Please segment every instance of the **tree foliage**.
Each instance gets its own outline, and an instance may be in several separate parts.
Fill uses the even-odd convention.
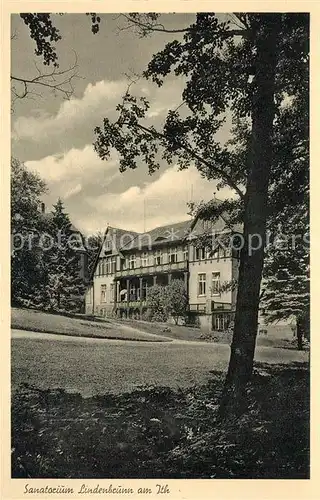
[[[186,289],[183,281],[178,279],[174,279],[167,285],[154,285],[148,289],[147,304],[151,321],[158,321],[163,322],[167,321],[170,316],[172,316],[177,324],[180,318],[184,318],[187,312],[188,304],[188,299]]]
[[[81,253],[85,251],[80,233],[75,233],[70,221],[69,216],[65,213],[62,201],[58,200],[51,214],[44,214],[41,209],[41,199],[47,188],[44,182],[37,174],[30,171],[16,159],[12,159],[11,166],[11,237],[12,241],[11,258],[11,294],[12,304],[55,310],[61,309],[79,311],[82,307],[84,292],[84,282],[80,267]]]
[[[161,130],[147,123],[147,113],[150,105],[146,98],[133,96],[129,88],[117,108],[119,115],[114,123],[106,116],[101,127],[96,127],[95,149],[101,159],[108,159],[114,148],[120,156],[120,170],[136,169],[140,162],[147,164],[150,174],[158,169],[161,159],[170,164],[174,162],[182,169],[194,164],[203,177],[218,181],[218,189],[227,185],[238,195],[236,201],[229,200],[229,209],[243,221],[244,246],[241,250],[235,323],[230,360],[221,412],[224,416],[230,401],[243,401],[244,388],[252,373],[257,328],[260,287],[264,258],[264,247],[268,218],[276,210],[281,210],[288,201],[299,203],[299,197],[292,194],[298,183],[304,179],[305,171],[300,162],[294,163],[301,153],[305,155],[308,132],[307,121],[298,114],[308,115],[307,103],[309,71],[309,18],[307,14],[276,13],[270,14],[234,14],[236,27],[212,13],[200,13],[193,24],[184,31],[183,38],[172,41],[152,57],[143,76],[161,86],[169,73],[185,80],[179,108],[169,110]],[[227,114],[231,117],[233,128],[229,142],[222,143],[216,134],[225,123]],[[249,244],[252,234],[259,234],[262,244],[251,254]],[[215,217],[210,207],[202,206],[195,219]],[[149,16],[150,25],[158,23],[158,18]],[[139,17],[131,15],[131,21],[139,25]],[[140,25],[146,25],[144,18]],[[296,121],[291,121],[293,113]]]
[[[188,310],[188,297],[185,285],[183,281],[179,279],[174,279],[167,285],[167,306],[169,313],[174,319],[177,325],[180,318],[185,318]]]
[[[117,107],[118,118],[114,123],[106,116],[101,126],[96,127],[94,147],[101,159],[107,160],[114,148],[120,156],[120,170],[134,169],[144,162],[152,174],[163,160],[169,164],[176,163],[182,170],[193,163],[204,178],[217,181],[219,189],[227,184],[237,196],[227,201],[233,218],[243,222],[244,246],[241,250],[236,315],[230,362],[226,382],[227,399],[239,399],[252,372],[257,325],[260,288],[264,258],[263,244],[250,256],[249,251],[250,234],[259,234],[264,244],[268,222],[288,205],[298,206],[308,190],[308,107],[309,57],[309,18],[308,14],[282,13],[234,13],[232,20],[225,20],[212,13],[196,14],[195,22],[179,32],[177,39],[166,44],[163,50],[153,56],[142,76],[160,86],[169,74],[184,79],[185,85],[178,108],[169,110],[161,130],[147,124],[147,114],[150,104],[146,98],[133,95],[130,86]],[[124,16],[144,37],[154,31],[173,32],[162,25],[156,13],[142,15],[131,14]],[[233,124],[230,140],[222,144],[216,134],[226,122],[228,114]],[[215,216],[211,205],[202,204],[195,212],[195,218],[210,219]],[[100,20],[96,14],[90,14],[95,32],[99,31]],[[303,183],[303,193],[297,194],[297,186]]]
[[[310,326],[310,274],[309,251],[309,215],[306,206],[302,205],[295,208],[294,213],[289,214],[288,210],[277,217],[279,224],[278,232],[271,243],[272,248],[267,252],[264,269],[264,280],[262,286],[262,297],[261,306],[265,313],[265,318],[267,322],[271,323],[290,319],[296,321],[298,348],[302,349],[302,336],[309,338]]]
[[[21,74],[12,73],[10,76],[11,81],[12,103],[12,109],[17,100],[32,96],[41,96],[41,90],[48,90],[55,94],[61,94],[64,98],[69,99],[72,95],[74,90],[73,85],[74,80],[78,75],[78,68],[76,54],[74,63],[68,68],[59,69],[58,56],[54,43],[61,41],[61,35],[58,29],[53,23],[51,14],[47,13],[21,13],[20,17],[28,29],[30,37],[35,43],[35,55],[42,60],[42,64],[46,67],[53,67],[50,71],[35,64],[36,71],[33,76]],[[11,39],[15,39],[14,34]]]
[[[242,199],[241,190],[246,182],[250,157],[248,149],[243,147],[243,141],[250,145],[250,120],[256,85],[255,78],[250,84],[250,76],[254,76],[256,51],[254,35],[264,21],[263,15],[242,15],[243,29],[233,29],[230,21],[220,22],[214,14],[197,14],[196,22],[185,30],[183,41],[176,40],[167,44],[163,50],[153,56],[144,74],[145,79],[153,80],[159,87],[170,73],[186,79],[186,85],[181,97],[182,107],[178,110],[169,110],[162,131],[147,125],[146,115],[150,105],[146,98],[132,95],[129,88],[118,108],[119,114],[118,120],[113,123],[106,117],[102,126],[95,129],[96,137],[95,146],[100,158],[107,159],[112,148],[116,148],[121,156],[121,170],[136,168],[139,159],[146,163],[151,173],[160,167],[159,153],[167,163],[177,162],[180,168],[187,168],[192,162],[207,179],[217,179],[223,185],[229,185]],[[281,18],[279,49],[282,59],[277,66],[276,83],[277,121],[280,117],[288,124],[290,118],[280,106],[285,96],[293,96],[297,101],[308,80],[308,15],[284,14]],[[234,126],[231,139],[224,145],[216,138],[216,133],[226,121],[226,113],[231,114]],[[249,132],[249,137],[237,136],[241,126]],[[292,144],[287,144],[287,150],[293,150]],[[300,104],[300,109],[305,109],[305,101]]]
[[[42,179],[35,173],[31,172],[21,163],[16,159],[12,158],[11,163],[11,296],[13,304],[27,303],[32,300],[36,301],[38,296],[43,292],[43,288],[40,283],[45,283],[46,278],[42,263],[42,251],[34,242],[38,239],[40,234],[44,231],[45,226],[45,222],[39,209],[42,195],[46,192],[46,186]]]
[[[49,225],[49,233],[53,242],[52,248],[46,252],[45,260],[48,271],[48,284],[47,288],[48,308],[55,310],[73,310],[78,311],[82,309],[85,287],[80,271],[80,252],[85,251],[80,233],[75,232],[72,226],[69,216],[65,211],[63,203],[60,198],[52,209]]]
[[[151,321],[165,322],[168,318],[168,314],[167,305],[168,304],[166,287],[156,284],[149,288],[148,289],[147,304],[149,316]]]

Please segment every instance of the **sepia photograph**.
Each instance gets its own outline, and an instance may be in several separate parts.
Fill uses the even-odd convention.
[[[23,494],[169,495],[171,479],[310,479],[310,378],[309,85],[310,21],[309,12],[119,12],[109,13],[17,12],[11,15],[11,168],[10,172],[11,228],[11,479],[23,479]],[[150,490],[125,484],[124,479],[157,479]],[[32,479],[60,479],[60,486],[39,488]],[[79,487],[72,487],[71,479],[82,480]]]

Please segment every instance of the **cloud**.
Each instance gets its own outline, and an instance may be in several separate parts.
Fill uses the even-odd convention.
[[[146,231],[155,227],[188,219],[188,211],[187,202],[194,201],[208,200],[213,198],[213,194],[216,189],[216,183],[202,178],[194,166],[180,172],[176,166],[167,169],[155,181],[146,183],[141,186],[132,186],[120,193],[108,193],[94,198],[86,197],[86,203],[90,208],[87,214],[77,221],[87,232],[93,232],[98,229],[103,230],[107,224],[127,229],[143,231],[146,224]],[[219,199],[224,199],[230,196],[230,190],[226,188],[218,192]],[[146,218],[144,222],[144,213]]]
[[[119,174],[117,157],[113,157],[107,162],[100,160],[90,144],[81,149],[72,149],[64,154],[48,156],[38,161],[32,161],[25,163],[30,170],[37,171],[47,183],[49,190],[49,194],[45,200],[49,210],[49,205],[55,203],[58,197],[62,198],[73,223],[86,234],[90,234],[105,230],[107,224],[129,230],[143,231],[144,227],[149,230],[155,227],[188,219],[188,202],[212,199],[216,190],[216,183],[202,178],[194,166],[180,172],[176,165],[159,172],[151,179],[140,170]],[[230,196],[230,190],[226,188],[216,193],[220,200]]]
[[[115,154],[107,161],[102,161],[95,152],[92,145],[87,145],[80,149],[73,148],[64,154],[50,155],[36,161],[29,161],[25,163],[30,170],[35,171],[46,181],[52,197],[61,197],[65,199],[69,198],[78,194],[94,182],[102,190],[121,174],[118,169],[118,159]]]
[[[70,189],[70,190],[65,193],[65,199],[68,199],[73,196],[77,194],[82,191],[82,186],[80,183],[78,184]]]
[[[19,116],[13,123],[12,128],[13,148],[15,155],[25,161],[39,159],[45,156],[56,154],[72,148],[82,148],[86,143],[94,141],[94,128],[102,124],[104,118],[108,117],[111,121],[115,120],[118,114],[116,107],[127,88],[128,82],[124,80],[112,81],[103,80],[95,83],[89,83],[85,89],[81,97],[62,102],[56,113],[51,113],[37,108],[27,116]],[[149,122],[156,127],[161,126],[164,116],[170,108],[176,108],[181,101],[181,94],[183,87],[181,78],[173,81],[167,82],[160,88],[151,82],[137,82],[129,91],[136,96],[146,96],[150,102],[150,108],[147,115]]]
[[[101,110],[101,106],[103,106],[103,112],[106,113],[122,95],[125,88],[125,81],[100,81],[93,84],[89,82],[81,98],[73,98],[61,104],[57,114],[53,115],[38,112],[38,116],[19,117],[14,123],[13,128],[13,137],[15,140],[24,138],[36,142],[44,138],[48,138],[54,134],[60,135],[71,129],[78,124],[85,122],[88,117],[95,115]]]
[[[22,147],[23,155],[16,155],[23,160],[29,169],[37,171],[47,183],[50,192],[45,201],[48,206],[60,197],[65,201],[66,208],[74,224],[86,233],[104,230],[108,223],[122,228],[143,231],[144,227],[144,210],[146,214],[146,228],[150,229],[154,227],[187,219],[187,202],[212,199],[217,183],[203,179],[194,167],[181,171],[174,167],[167,168],[163,167],[150,179],[143,166],[120,175],[118,155],[114,153],[108,161],[103,161],[98,157],[90,143],[94,140],[92,131],[106,116],[112,120],[117,115],[115,108],[126,86],[126,82],[120,80],[116,82],[102,81],[88,85],[81,98],[75,98],[63,103],[55,114],[41,113],[27,117],[19,117],[14,124],[17,141],[16,146]],[[136,95],[146,94],[151,104],[148,123],[160,128],[168,109],[173,109],[180,105],[181,93],[183,86],[182,80],[175,79],[164,84],[160,89],[148,82],[139,83],[133,87]],[[228,195],[229,190],[223,190],[218,193],[220,199]]]

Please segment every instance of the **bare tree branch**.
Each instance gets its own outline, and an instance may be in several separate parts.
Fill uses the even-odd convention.
[[[65,99],[70,99],[74,92],[73,81],[76,78],[81,78],[78,74],[77,57],[75,53],[75,62],[69,69],[60,70],[55,67],[50,73],[42,73],[36,63],[34,63],[38,74],[32,78],[26,78],[12,74],[10,77],[12,84],[11,88],[13,97],[13,103],[17,100],[35,95],[41,98],[41,94],[35,92],[33,88],[44,87],[54,92],[58,92],[63,95]]]
[[[139,18],[130,14],[120,14],[114,19],[124,18],[127,24],[122,27],[118,27],[119,32],[127,30],[136,27],[140,28],[142,30],[142,34],[144,35],[151,31],[153,32],[174,33],[184,33],[189,31],[190,27],[178,29],[169,29],[165,28],[163,24],[158,23],[154,20],[149,20],[143,21],[142,15],[139,15]]]
[[[189,32],[191,28],[189,27],[177,29],[171,29],[165,28],[165,26],[157,21],[157,17],[152,17],[152,14],[120,14],[114,18],[117,19],[125,19],[126,23],[123,27],[118,26],[118,32],[125,31],[131,29],[136,28],[140,29],[140,34],[142,37],[147,35],[151,32],[173,33],[184,33]],[[243,20],[234,13],[235,18],[241,22],[241,26],[235,21],[233,21],[240,29],[228,30],[225,32],[224,37],[227,38],[231,36],[246,36],[250,33],[248,29],[242,29],[245,25]]]

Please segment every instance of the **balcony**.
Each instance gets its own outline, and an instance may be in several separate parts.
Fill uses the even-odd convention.
[[[135,308],[146,307],[147,305],[147,301],[145,300],[130,300],[129,302],[125,301],[117,301],[116,303],[116,307],[122,309],[120,308],[124,308],[124,309],[128,307],[131,308]]]
[[[168,263],[160,265],[144,266],[136,267],[133,269],[125,269],[115,272],[115,278],[138,276],[154,275],[164,273],[176,272],[181,271],[188,271],[188,261],[182,261],[180,262],[172,263]]]

